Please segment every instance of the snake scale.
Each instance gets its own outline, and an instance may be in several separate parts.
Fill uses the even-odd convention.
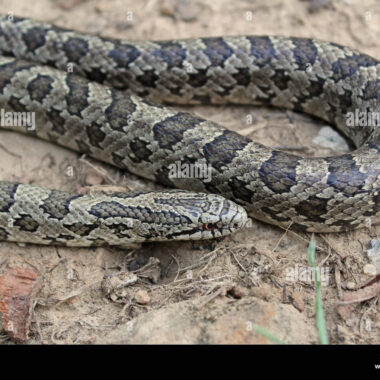
[[[380,162],[379,127],[374,124],[360,125],[347,123],[347,114],[356,113],[380,113],[380,61],[354,50],[332,43],[312,39],[268,36],[244,36],[161,41],[124,41],[83,34],[32,20],[2,16],[0,20],[0,104],[7,110],[36,112],[37,128],[31,132],[16,126],[12,128],[78,151],[132,173],[180,190],[134,194],[112,194],[93,197],[0,181],[0,240],[24,241],[44,244],[91,245],[136,243],[149,240],[198,239],[225,235],[243,226],[249,216],[271,224],[308,231],[326,232],[345,231],[378,222],[380,214]],[[334,125],[354,143],[356,150],[344,155],[321,158],[304,158],[269,148],[193,114],[167,107],[161,104],[242,104],[275,106],[309,114]],[[169,175],[169,166],[178,163],[211,167],[211,181],[200,178],[177,178]]]

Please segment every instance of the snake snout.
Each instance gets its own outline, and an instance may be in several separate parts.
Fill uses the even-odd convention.
[[[234,202],[217,195],[209,195],[209,199],[212,206],[207,214],[207,221],[205,220],[206,216],[203,214],[203,238],[212,238],[229,235],[244,227],[247,222],[248,218],[246,210],[241,206],[238,205]]]
[[[231,201],[225,200],[226,204],[224,208],[228,210],[228,212],[222,216],[222,219],[224,227],[223,236],[234,232],[244,227],[248,220],[248,216],[246,210],[241,206]]]

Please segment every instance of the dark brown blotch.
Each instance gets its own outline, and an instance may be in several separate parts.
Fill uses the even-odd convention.
[[[25,214],[22,214],[14,221],[13,226],[18,227],[20,230],[28,232],[34,232],[38,230],[39,224],[34,218],[29,215]]]
[[[75,234],[81,236],[87,236],[95,229],[99,227],[99,225],[97,224],[87,224],[79,223],[76,223],[72,224],[64,224],[64,227]]]
[[[223,39],[224,38],[218,37],[220,38],[207,38],[201,39],[206,46],[206,47],[203,51],[207,56],[210,60],[212,66],[223,66],[225,61],[233,54],[233,51]]]
[[[188,73],[188,83],[193,87],[200,87],[204,86],[207,82],[208,81],[207,70],[205,69],[198,69],[196,73]]]
[[[252,190],[245,188],[246,182],[242,181],[235,177],[233,177],[229,179],[228,184],[231,189],[234,196],[237,200],[241,200],[248,203],[251,203],[251,200],[254,194]]]
[[[296,185],[296,169],[299,163],[299,157],[278,151],[273,151],[272,156],[262,164],[258,172],[263,183],[276,194],[280,193],[289,192],[292,186]]]
[[[191,223],[191,220],[185,216],[165,210],[159,211],[155,211],[150,208],[141,206],[127,206],[114,201],[103,201],[91,207],[89,211],[90,214],[102,219],[105,219],[118,217],[135,219],[148,224],[155,224],[159,223],[164,225],[167,224],[183,224]],[[179,221],[176,223],[175,220]]]
[[[276,87],[281,90],[285,90],[288,89],[289,85],[288,85],[290,78],[289,73],[284,69],[275,69],[274,74],[271,79],[272,79]]]
[[[27,86],[27,90],[31,99],[36,101],[40,103],[42,103],[45,98],[49,95],[52,89],[52,84],[54,83],[54,79],[49,76],[39,74],[37,77],[30,81]]]
[[[106,120],[114,130],[123,130],[125,126],[129,124],[130,117],[136,109],[135,105],[129,96],[120,92],[114,91],[112,93],[112,101],[108,108],[105,111]]]
[[[132,45],[115,41],[115,48],[109,52],[108,56],[115,62],[118,67],[123,68],[127,68],[129,64],[135,61],[140,55],[140,53],[138,49]]]
[[[58,137],[65,134],[67,131],[65,127],[65,120],[61,115],[61,111],[55,110],[57,109],[52,108],[48,114],[50,122],[51,120],[52,126],[52,130],[57,136]]]
[[[144,87],[149,87],[154,88],[159,77],[156,73],[155,70],[145,70],[143,74],[136,77],[137,81],[141,83]]]
[[[270,64],[272,60],[275,56],[275,50],[273,45],[269,37],[261,37],[256,36],[252,37],[246,37],[250,43],[251,47],[251,53],[254,58],[255,56],[254,64],[260,67]]]
[[[29,29],[22,36],[22,38],[27,48],[30,52],[34,52],[37,49],[42,46],[46,43],[46,32],[43,28],[37,27],[33,27]]]
[[[240,150],[244,149],[247,145],[251,143],[251,140],[240,135],[233,131],[225,130],[221,135],[217,137],[212,141],[204,145],[203,149],[204,155],[206,159],[208,164],[210,164],[219,171],[223,170],[237,155]]]
[[[31,63],[26,63],[23,61],[19,61],[15,60],[1,65],[0,66],[0,91],[3,92],[5,87],[9,84],[14,77],[16,73],[25,69],[29,69],[35,66]]]
[[[88,71],[86,74],[87,78],[92,81],[98,82],[99,83],[103,83],[107,77],[107,75],[100,69],[102,68],[91,68],[91,71]]]
[[[294,59],[297,65],[299,70],[305,70],[314,64],[318,55],[318,51],[313,41],[309,39],[297,38],[292,38],[292,42],[294,46],[293,53]]]
[[[316,80],[312,79],[309,80],[309,84],[307,88],[307,92],[308,92],[311,98],[316,97],[320,97],[324,92],[324,87],[326,83],[326,80],[323,78],[317,77],[317,79]]]
[[[62,219],[70,212],[69,207],[71,201],[78,198],[82,197],[82,195],[73,195],[69,193],[57,190],[52,190],[49,194],[48,198],[45,199],[42,205],[38,207],[43,210],[43,212],[48,214],[51,218],[58,219]]]
[[[307,200],[301,201],[295,206],[295,209],[299,215],[305,216],[309,220],[314,222],[323,223],[325,222],[325,219],[321,216],[327,213],[327,199],[319,198],[315,196],[310,196]]]
[[[167,65],[167,69],[170,69],[174,67],[182,67],[183,62],[186,57],[186,50],[182,48],[180,44],[174,42],[168,41],[164,41],[160,42],[155,42],[161,47],[153,51],[152,54],[155,58],[155,60],[165,62]]]
[[[67,75],[66,80],[67,86],[69,87],[69,91],[66,96],[67,108],[70,113],[81,117],[81,113],[88,105],[88,101],[87,101],[89,93],[89,83],[85,80],[75,76],[71,75]]]
[[[352,56],[347,56],[343,58],[339,58],[337,61],[332,64],[333,76],[335,82],[337,82],[353,75],[362,67],[369,68],[367,67],[376,66],[378,62],[371,57],[363,54],[356,54]]]
[[[151,144],[150,143],[139,138],[134,138],[129,144],[130,149],[133,153],[133,155],[129,155],[130,159],[134,162],[137,163],[146,162],[150,162],[150,157],[152,153],[152,151],[147,146]]]
[[[112,232],[117,237],[125,239],[126,238],[130,238],[131,236],[127,231],[132,229],[132,227],[125,224],[122,224],[118,223],[120,224],[115,224],[107,225],[107,226]]]
[[[18,112],[22,112],[26,111],[26,106],[22,103],[21,103],[20,99],[13,95],[11,95],[7,103],[11,110]]]
[[[86,126],[86,132],[91,145],[100,148],[102,148],[101,144],[104,140],[106,136],[106,134],[101,130],[101,126],[96,123],[92,123]]]
[[[68,62],[79,63],[81,58],[85,56],[88,52],[88,43],[85,39],[81,38],[72,37],[67,40],[63,45],[63,51],[68,58]]]
[[[236,81],[237,85],[247,86],[248,85],[251,83],[251,78],[250,71],[248,68],[244,67],[242,68],[237,68],[237,73],[232,74],[232,76]]]
[[[200,123],[204,121],[204,119],[188,113],[182,112],[178,112],[178,113],[154,125],[153,130],[154,138],[158,143],[161,148],[173,150],[175,145],[183,140],[183,136],[186,131],[194,128]]]
[[[350,154],[347,154],[336,157],[327,157],[326,160],[329,164],[328,172],[330,173],[327,180],[327,184],[333,187],[338,192],[340,192],[348,196],[352,196],[358,193],[361,193],[366,181],[368,174],[364,173],[360,171],[360,166],[357,165],[352,155]]]

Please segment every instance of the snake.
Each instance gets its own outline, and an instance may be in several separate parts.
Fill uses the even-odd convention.
[[[180,39],[157,41],[122,40],[82,33],[31,19],[4,15],[0,19],[0,103],[6,111],[36,114],[36,128],[32,129],[1,123],[1,127],[25,133],[82,153],[123,170],[173,189],[159,192],[101,194],[96,196],[82,195],[13,182],[0,181],[0,240],[76,246],[123,245],[152,241],[200,239],[224,236],[242,228],[250,218],[281,227],[310,232],[342,232],[377,224],[380,214],[380,154],[378,117],[380,110],[380,61],[348,47],[316,39],[281,36],[232,36]],[[355,147],[351,152],[334,156],[305,158],[265,146],[198,115],[174,107],[184,105],[204,104],[219,105],[234,104],[275,107],[304,113],[329,123],[349,139]],[[171,168],[176,167],[207,167],[211,177],[172,175]]]

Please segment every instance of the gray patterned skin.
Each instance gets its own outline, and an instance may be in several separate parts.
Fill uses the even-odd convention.
[[[42,244],[55,244],[80,247],[112,245],[131,247],[147,241],[192,240],[208,239],[228,235],[243,227],[247,220],[247,214],[242,207],[217,195],[174,190],[158,192],[134,193],[118,193],[94,195],[73,194],[61,191],[0,181],[0,236],[1,240]]]
[[[17,58],[3,57],[0,61],[0,101],[7,109],[35,111],[40,119],[35,135],[72,149],[79,151],[133,173],[169,186],[196,191],[218,193],[244,206],[250,216],[272,224],[309,231],[331,232],[348,230],[379,222],[380,214],[379,188],[380,184],[379,128],[373,125],[349,127],[346,122],[347,112],[380,112],[380,61],[348,48],[317,40],[281,37],[257,36],[210,38],[157,42],[145,41],[125,42],[77,33],[26,19],[9,20],[4,16],[0,21],[0,51]],[[152,100],[170,103],[212,103],[264,104],[304,112],[334,124],[359,148],[355,151],[341,156],[322,158],[303,158],[273,150],[197,116],[151,103]],[[169,178],[169,165],[177,162],[211,165],[211,180]],[[74,75],[66,72],[69,64],[73,64]]]

